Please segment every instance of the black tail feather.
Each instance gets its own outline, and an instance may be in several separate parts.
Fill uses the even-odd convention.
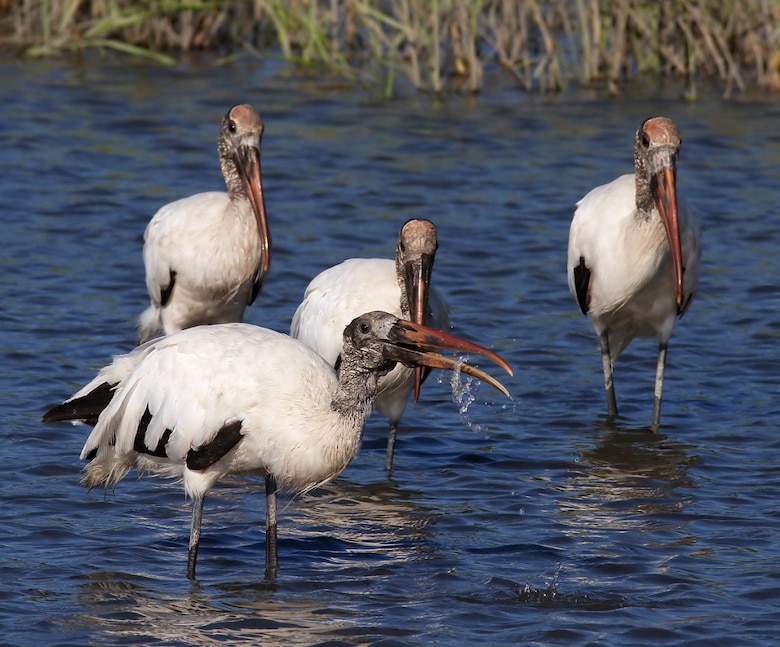
[[[46,423],[77,420],[91,425],[95,425],[100,414],[108,405],[113,397],[115,385],[104,382],[87,394],[81,397],[56,406],[45,413],[42,418],[42,422]]]

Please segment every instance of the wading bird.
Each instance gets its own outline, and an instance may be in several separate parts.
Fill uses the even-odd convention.
[[[150,305],[138,318],[138,343],[143,343],[161,331],[167,334],[196,325],[242,321],[245,307],[254,302],[270,267],[270,239],[263,192],[260,158],[260,145],[264,127],[261,118],[251,106],[245,104],[232,107],[223,118],[218,143],[219,160],[228,192],[204,192],[176,201],[161,207],[148,224],[144,236],[143,254]]]
[[[359,258],[349,259],[322,272],[310,282],[291,322],[290,335],[316,351],[334,367],[342,351],[343,330],[346,324],[363,312],[381,310],[438,329],[446,329],[448,325],[448,309],[442,297],[430,284],[435,255],[438,245],[436,228],[430,220],[416,219],[406,222],[400,229],[395,259]],[[399,364],[380,380],[375,408],[389,419],[390,426],[386,454],[386,469],[391,470],[398,425],[413,389],[416,402],[419,396],[420,385],[427,374],[422,368],[412,369]]]
[[[681,139],[678,127],[671,119],[656,117],[645,120],[636,132],[634,150],[635,172],[593,189],[579,201],[570,228],[567,271],[569,287],[584,314],[590,314],[594,330],[599,335],[609,416],[617,416],[616,398],[613,384],[613,363],[635,336],[650,336],[659,339],[652,427],[658,429],[667,349],[677,315],[681,316],[690,305],[698,286],[700,259],[700,229],[698,219],[677,200],[676,180],[677,162]]]
[[[255,472],[265,476],[266,504],[266,576],[273,579],[278,569],[276,503],[276,487],[304,493],[341,473],[359,451],[363,429],[378,391],[378,380],[398,363],[460,371],[487,382],[508,396],[502,383],[480,370],[437,353],[444,349],[485,356],[512,374],[509,364],[486,348],[382,312],[370,312],[355,319],[345,329],[343,351],[338,373],[310,348],[284,334],[242,323],[193,327],[150,342],[120,356],[66,402],[47,411],[42,421],[81,420],[95,425],[82,450],[81,458],[88,461],[81,483],[87,487],[116,485],[133,467],[180,479],[193,504],[187,575],[194,579],[205,496],[220,478],[228,474]]]

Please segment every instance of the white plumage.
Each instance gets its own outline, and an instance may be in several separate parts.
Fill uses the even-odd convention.
[[[175,201],[160,208],[145,229],[143,254],[150,305],[139,317],[139,342],[145,342],[160,331],[166,334],[196,325],[242,321],[245,307],[253,302],[270,267],[270,243],[263,192],[260,162],[260,144],[264,126],[258,113],[249,104],[232,107],[223,119],[218,144],[221,167],[229,192],[205,192]]]
[[[266,476],[266,573],[272,578],[277,570],[276,529],[276,487],[304,492],[339,474],[359,452],[363,428],[376,396],[378,379],[398,362],[462,371],[484,380],[506,393],[503,385],[480,370],[437,354],[436,349],[445,348],[484,355],[511,372],[506,362],[487,349],[378,311],[357,318],[344,331],[344,348],[339,374],[310,348],[284,334],[242,323],[195,327],[155,340],[119,357],[66,402],[45,413],[43,421],[81,420],[95,425],[82,450],[81,458],[88,461],[82,483],[91,488],[97,485],[113,486],[135,466],[179,479],[194,502],[187,574],[194,577],[205,494],[225,474],[256,472]]]
[[[635,336],[649,336],[659,339],[653,418],[654,429],[660,424],[660,408],[667,347],[677,317],[689,307],[698,287],[700,260],[700,227],[698,219],[682,202],[678,206],[676,186],[676,166],[681,139],[677,126],[668,118],[650,118],[639,127],[635,140],[635,173],[622,176],[607,184],[594,189],[579,201],[570,228],[567,275],[570,290],[577,300],[584,314],[590,314],[593,326],[600,340],[609,415],[618,415],[612,376],[612,364]]]
[[[341,352],[344,326],[361,313],[379,309],[441,330],[449,327],[449,310],[442,296],[429,284],[438,243],[435,225],[428,220],[414,219],[405,223],[400,230],[395,259],[357,258],[347,260],[322,272],[311,281],[305,291],[304,298],[292,318],[290,335],[317,351],[330,365],[335,365]],[[399,365],[381,379],[375,409],[390,419],[386,464],[387,470],[392,467],[395,440],[398,425],[406,407],[411,392],[420,387],[415,385],[415,370]]]

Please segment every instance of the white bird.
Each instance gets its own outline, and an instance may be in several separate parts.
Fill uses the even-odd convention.
[[[613,380],[613,363],[635,336],[653,336],[659,341],[652,426],[655,431],[659,426],[664,373],[668,343],[677,317],[682,315],[690,305],[698,286],[700,263],[700,225],[697,217],[681,203],[678,208],[676,184],[677,161],[681,142],[679,129],[671,119],[656,117],[645,120],[637,131],[634,144],[635,173],[622,176],[608,184],[595,188],[579,201],[570,228],[567,275],[570,290],[577,300],[583,313],[591,315],[592,324],[600,342],[609,416],[618,415]]]
[[[260,158],[260,145],[264,127],[261,117],[249,104],[232,107],[223,118],[218,143],[220,165],[229,192],[205,192],[175,201],[160,208],[145,229],[143,254],[150,305],[140,316],[138,324],[138,343],[143,343],[162,330],[166,334],[197,325],[242,321],[245,308],[254,302],[270,267],[270,240],[263,191]]]
[[[347,323],[363,312],[381,310],[440,330],[448,327],[448,308],[443,298],[430,284],[435,254],[438,247],[436,228],[430,220],[414,219],[406,222],[400,229],[395,259],[359,258],[349,259],[322,272],[310,282],[291,322],[290,335],[316,351],[334,367],[342,350],[343,330]],[[386,455],[386,469],[391,469],[398,425],[413,389],[417,401],[421,384],[427,374],[421,369],[413,369],[400,365],[381,379],[375,409],[389,418],[390,427]]]
[[[491,350],[379,311],[358,316],[344,331],[344,348],[338,373],[315,352],[287,335],[243,323],[193,327],[152,341],[118,357],[65,403],[54,407],[43,416],[43,422],[79,420],[95,425],[80,454],[87,462],[81,484],[91,488],[97,485],[114,486],[134,467],[179,479],[193,504],[187,576],[194,578],[205,495],[220,478],[228,474],[255,472],[265,476],[266,500],[266,577],[273,578],[277,571],[276,487],[304,493],[341,473],[359,451],[363,429],[377,394],[379,377],[393,368],[395,362],[460,371],[483,380],[508,395],[502,384],[481,370],[439,354],[437,350],[446,349],[481,355],[495,362],[512,374],[509,365]]]

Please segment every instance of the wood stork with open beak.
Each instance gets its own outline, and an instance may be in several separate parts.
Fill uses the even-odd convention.
[[[331,364],[335,365],[341,352],[344,326],[356,316],[370,310],[382,310],[437,329],[446,329],[449,324],[448,308],[443,298],[430,284],[435,255],[438,245],[436,228],[430,220],[414,219],[406,222],[400,229],[395,259],[359,258],[349,259],[322,272],[310,282],[291,322],[290,335],[314,349]],[[419,397],[420,387],[427,373],[423,368],[412,369],[398,364],[393,370],[381,379],[375,408],[390,420],[385,469],[392,468],[397,429],[412,390],[416,401]]]
[[[260,157],[260,145],[264,127],[262,119],[249,104],[233,106],[224,116],[218,140],[218,149],[221,167],[228,191],[200,193],[165,205],[152,218],[145,231],[143,252],[146,274],[146,282],[151,304],[140,316],[138,326],[138,343],[143,343],[161,331],[167,334],[196,325],[242,321],[245,308],[254,302],[270,267],[270,239],[263,190]]]
[[[95,425],[80,454],[87,461],[82,482],[87,487],[116,485],[134,466],[179,479],[193,504],[187,576],[194,579],[205,496],[220,478],[228,474],[255,472],[266,476],[266,576],[273,579],[278,567],[277,546],[276,487],[304,493],[341,473],[359,451],[363,429],[377,395],[379,378],[398,364],[455,370],[477,377],[509,395],[500,382],[479,369],[440,354],[444,350],[482,355],[512,373],[508,364],[491,350],[380,311],[357,316],[345,329],[339,373],[312,349],[284,334],[242,323],[193,327],[150,342],[120,356],[66,402],[47,411],[42,421],[80,420]]]
[[[652,426],[656,431],[659,425],[664,373],[668,343],[676,321],[689,307],[698,287],[700,264],[700,225],[697,217],[678,200],[676,184],[677,163],[681,140],[679,129],[671,119],[656,117],[645,120],[636,132],[634,148],[635,172],[593,189],[579,201],[570,228],[567,271],[569,287],[584,314],[589,314],[600,342],[609,416],[618,415],[613,380],[613,363],[635,336],[653,336],[659,341]]]

